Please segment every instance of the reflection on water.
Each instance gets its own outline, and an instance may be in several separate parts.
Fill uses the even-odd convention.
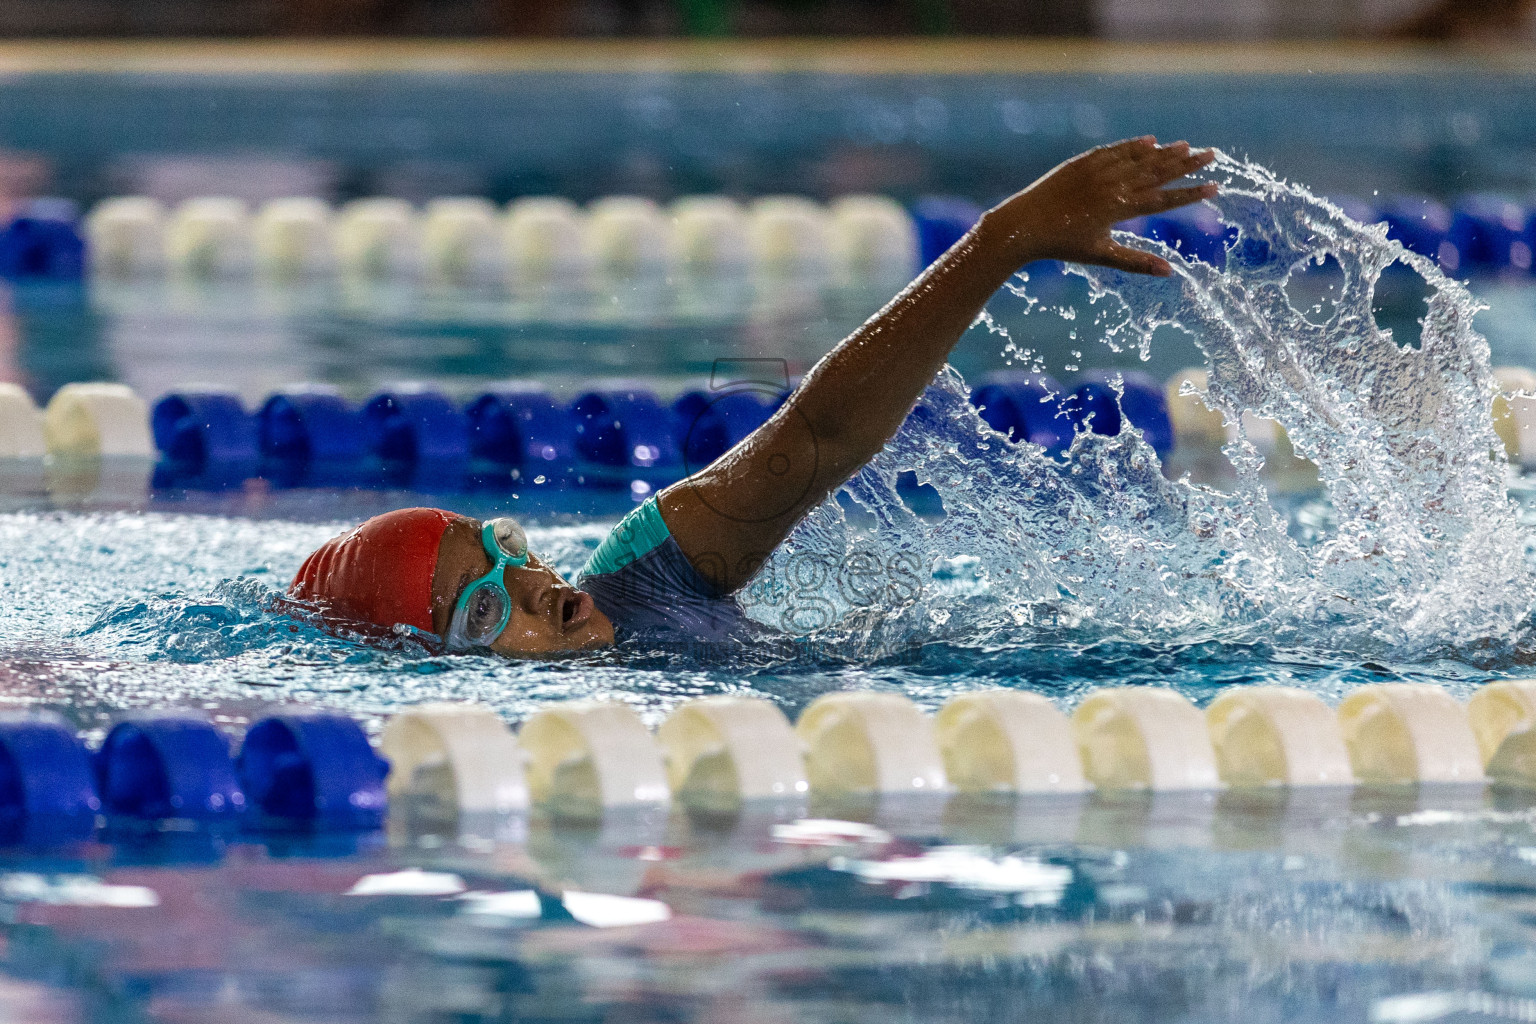
[[[1527,916],[1536,892],[1536,811],[1467,789],[1390,792],[1269,794],[907,803],[855,819],[815,817],[802,805],[751,809],[737,822],[621,818],[590,829],[521,819],[491,830],[519,839],[451,838],[417,830],[349,841],[170,833],[43,858],[15,850],[0,857],[0,1009],[10,1021],[775,1021],[1226,1021],[1341,1021],[1442,1019],[1410,1008],[1514,1004],[1536,993],[1536,956]]]
[[[522,376],[553,384],[608,375],[671,377],[707,373],[714,359],[768,354],[804,368],[891,298],[905,280],[866,282],[853,286],[726,275],[702,278],[681,274],[667,280],[635,278],[586,289],[551,286],[532,294],[508,294],[505,290],[417,289],[386,281],[335,280],[299,287],[216,281],[100,282],[78,298],[73,315],[57,309],[38,319],[87,318],[86,328],[71,346],[36,327],[28,341],[49,376],[36,382],[42,394],[78,375],[81,345],[99,347],[121,378],[150,397],[197,380],[216,380],[253,400],[278,387],[313,379],[359,392],[404,379],[429,379],[449,385]]]
[[[17,290],[0,344],[10,374],[43,401],[64,382],[91,379],[123,380],[152,398],[190,382],[217,382],[253,401],[278,387],[318,379],[359,393],[407,378],[470,387],[487,380],[529,376],[552,384],[606,374],[669,377],[706,373],[715,358],[770,355],[804,368],[885,303],[905,282],[895,281],[846,286],[722,275],[714,278],[679,277],[658,287],[640,283],[604,292],[557,290],[533,297],[463,290],[418,291],[384,283],[323,282],[280,288],[225,282],[98,282],[85,289],[28,285]],[[1133,365],[1092,343],[1084,324],[1051,316],[1023,316],[1024,303],[1004,291],[989,304],[994,319],[1057,368]],[[1528,284],[1485,281],[1477,289],[1491,307],[1477,321],[1493,343],[1497,362],[1528,364],[1530,327],[1536,320],[1536,291]],[[1394,280],[1378,291],[1378,317],[1404,338],[1416,332],[1422,296]],[[953,362],[968,378],[1005,364],[1005,352],[983,325],[957,348]],[[1146,370],[1165,376],[1201,359],[1192,343],[1170,331],[1160,337]],[[1087,300],[1086,284],[1038,266],[1030,274],[1055,309],[1068,309]]]

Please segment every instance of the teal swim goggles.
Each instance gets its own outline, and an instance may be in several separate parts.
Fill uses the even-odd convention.
[[[489,646],[506,627],[512,613],[512,600],[504,584],[504,572],[507,567],[520,567],[527,564],[529,557],[525,532],[513,519],[500,518],[484,522],[481,533],[482,546],[494,564],[489,572],[469,584],[456,601],[445,641],[449,651]]]

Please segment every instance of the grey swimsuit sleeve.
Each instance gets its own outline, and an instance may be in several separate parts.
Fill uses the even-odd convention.
[[[733,597],[718,590],[694,568],[669,532],[652,497],[623,519],[596,550],[577,578],[577,586],[588,593],[620,634],[647,632],[678,634],[704,639],[721,638],[748,628],[748,621]]]

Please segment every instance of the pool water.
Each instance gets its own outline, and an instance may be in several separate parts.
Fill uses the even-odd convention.
[[[155,511],[86,512],[37,511],[0,515],[0,546],[5,556],[4,700],[11,705],[45,704],[66,709],[84,727],[100,726],[118,709],[182,704],[228,712],[257,701],[310,701],[374,717],[404,703],[446,698],[482,700],[516,721],[547,700],[603,694],[633,702],[654,722],[688,696],[749,690],[768,696],[793,713],[820,693],[846,687],[895,686],[931,708],[959,689],[1022,683],[1069,702],[1090,688],[1116,681],[1175,685],[1197,701],[1233,681],[1297,682],[1333,695],[1355,682],[1387,678],[1446,679],[1467,688],[1490,673],[1460,661],[1389,664],[1259,641],[1131,641],[1100,630],[1043,624],[992,628],[980,637],[894,645],[870,651],[809,635],[756,649],[640,648],[551,662],[435,656],[412,646],[385,652],[333,637],[271,610],[305,555],[343,525]],[[534,526],[529,542],[570,578],[601,539],[612,520]],[[975,585],[961,573],[932,581],[936,602],[949,593],[958,603]],[[1298,523],[1323,509],[1299,505]],[[1519,671],[1508,661],[1493,670]]]
[[[895,688],[929,708],[969,688],[1025,686],[1070,707],[1094,688],[1131,683],[1173,687],[1201,704],[1226,685],[1284,682],[1335,699],[1365,681],[1432,681],[1460,696],[1491,677],[1524,675],[1533,656],[1531,539],[1536,489],[1502,463],[1488,417],[1490,348],[1471,327],[1476,303],[1460,284],[1262,168],[1223,159],[1221,213],[1244,232],[1221,268],[1182,260],[1168,282],[1086,270],[1040,302],[1040,280],[1018,283],[994,350],[1025,366],[1057,359],[1017,325],[1045,323],[1134,366],[1178,326],[1211,367],[1212,401],[1276,418],[1319,470],[1313,487],[1285,488],[1241,437],[1216,488],[1169,478],[1139,434],[1083,435],[1063,459],[985,431],[957,374],[942,374],[887,451],[799,530],[742,598],[773,636],[759,644],[675,646],[640,639],[614,650],[543,663],[438,656],[408,639],[383,651],[321,632],[278,600],[305,554],[371,512],[420,501],[523,515],[533,546],[571,576],[629,504],[625,493],[556,499],[248,489],[230,494],[53,498],[19,487],[0,513],[0,700],[61,710],[93,741],[128,708],[199,707],[233,735],[275,703],[343,708],[371,724],[403,705],[444,698],[483,701],[514,723],[548,702],[596,695],[630,702],[653,724],[684,698],[716,693],[760,693],[792,713],[831,689]],[[483,823],[455,840],[395,813],[389,834],[334,837],[149,830],[66,852],[0,852],[0,1010],[17,1020],[750,1021],[1170,1020],[1379,1021],[1526,1019],[1536,1014],[1536,954],[1526,921],[1536,869],[1536,811],[1529,796],[1428,786],[1419,789],[1096,797],[1085,801],[918,799],[867,806],[804,804],[752,808],[734,821],[615,815],[586,830],[533,817]],[[1377,331],[1373,290],[1411,271],[1430,301],[1415,338]],[[1332,266],[1327,317],[1293,307],[1288,272],[1311,261]]]
[[[1193,797],[965,806],[921,801],[885,811],[775,808],[730,824],[671,818],[612,821],[596,832],[527,821],[515,837],[457,844],[397,832],[391,844],[179,834],[41,859],[8,854],[0,880],[4,939],[0,1018],[19,1021],[700,1021],[1217,1021],[1375,1022],[1525,1020],[1536,1003],[1536,973],[1527,911],[1536,883],[1531,807],[1491,804],[1480,792],[1430,792]]]

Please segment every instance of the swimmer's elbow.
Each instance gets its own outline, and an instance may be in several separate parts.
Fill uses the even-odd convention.
[[[800,404],[783,417],[782,425],[773,438],[775,448],[786,445],[813,450],[816,464],[824,471],[845,478],[861,468],[884,448],[900,427],[901,419],[891,420],[879,415],[863,416],[851,414],[847,402],[831,407],[806,403]]]

